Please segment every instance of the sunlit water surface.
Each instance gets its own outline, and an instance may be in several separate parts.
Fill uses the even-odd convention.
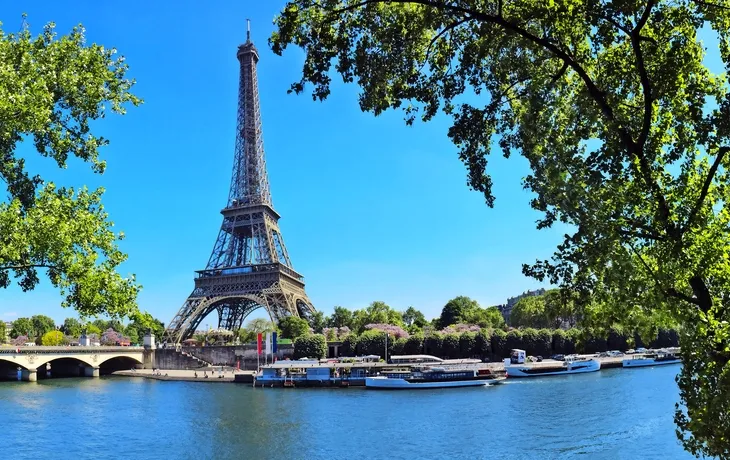
[[[359,389],[257,389],[237,384],[162,382],[136,378],[66,379],[46,380],[38,383],[0,382],[0,427],[4,458],[23,459],[64,458],[83,459],[87,458],[252,459],[378,458],[543,459],[579,457],[589,459],[676,459],[693,458],[683,451],[674,433],[673,414],[678,392],[674,379],[679,366],[626,370],[608,370],[592,374],[517,380],[498,387],[390,392]]]

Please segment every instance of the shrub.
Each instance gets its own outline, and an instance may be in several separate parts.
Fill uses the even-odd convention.
[[[342,342],[342,346],[340,349],[340,356],[356,356],[357,347],[359,342],[359,337],[355,334],[348,334]]]
[[[473,355],[481,357],[479,358],[483,359],[488,357],[491,353],[491,338],[489,332],[482,330],[477,332],[475,336]]]
[[[552,355],[552,332],[548,329],[542,329],[538,331],[537,336],[536,352],[538,356],[548,357]]]
[[[495,329],[492,333],[490,342],[492,355],[498,360],[500,360],[509,355],[509,350],[507,347],[507,334],[503,330],[499,329]]]
[[[467,358],[471,357],[474,353],[476,341],[476,334],[473,332],[463,332],[459,337],[459,342],[460,354],[459,354],[461,358]]]
[[[406,341],[403,350],[403,354],[412,355],[421,354],[423,350],[422,347],[423,347],[424,337],[421,335],[411,335]]]
[[[43,335],[41,339],[41,344],[44,346],[59,346],[67,343],[64,335],[61,331],[53,330],[55,331],[50,331]]]
[[[511,349],[525,349],[522,338],[522,334],[520,330],[513,329],[507,333],[506,340],[506,345],[505,350],[508,356]]]
[[[552,336],[552,349],[554,354],[567,354],[566,349],[566,333],[562,329],[558,329],[553,331]]]
[[[310,335],[301,336],[294,340],[294,359],[307,358],[320,359],[325,357],[327,353],[327,346],[325,337],[321,334],[312,334]]]
[[[371,329],[360,335],[357,350],[359,355],[377,355],[383,358],[385,353],[386,333],[380,330]],[[394,345],[397,339],[391,336],[388,340],[388,356],[392,355]]]
[[[446,334],[443,339],[442,349],[443,357],[454,358],[459,357],[460,353],[460,340],[459,335],[455,334]]]
[[[404,350],[406,342],[408,339],[402,337],[397,339],[396,339],[393,344],[392,353],[394,355],[399,355],[404,354]]]
[[[424,353],[426,354],[435,356],[439,357],[443,356],[443,337],[439,334],[432,334],[425,338]]]
[[[538,333],[536,329],[532,328],[526,328],[521,331],[521,339],[522,345],[510,346],[510,349],[517,348],[526,350],[527,355],[534,356],[538,355]],[[509,340],[509,333],[508,335],[508,342]]]

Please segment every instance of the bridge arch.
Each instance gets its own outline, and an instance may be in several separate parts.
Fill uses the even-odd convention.
[[[187,322],[178,330],[173,332],[172,340],[176,343],[180,343],[186,339],[191,338],[204,319],[214,312],[218,312],[218,327],[232,331],[242,327],[244,320],[254,311],[260,308],[264,309],[273,322],[278,319],[273,313],[265,297],[254,294],[242,294],[240,295],[217,296],[200,299],[189,314]]]

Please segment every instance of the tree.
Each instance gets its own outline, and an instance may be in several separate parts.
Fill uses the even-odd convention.
[[[66,318],[63,324],[60,329],[64,334],[73,337],[80,337],[83,331],[82,324],[78,319],[74,318]]]
[[[612,317],[621,318],[638,309],[665,311],[682,324],[682,350],[684,363],[679,380],[681,400],[675,417],[684,447],[695,455],[730,457],[730,424],[722,423],[730,409],[730,385],[725,384],[730,367],[730,269],[724,261],[730,249],[730,213],[725,211],[730,182],[730,101],[726,79],[712,74],[703,62],[705,53],[697,32],[703,27],[717,36],[724,68],[730,66],[730,5],[724,0],[718,2],[653,0],[629,3],[616,1],[504,2],[421,0],[295,0],[285,5],[270,44],[278,55],[291,43],[305,49],[302,79],[291,87],[298,94],[311,82],[315,100],[329,96],[332,64],[346,82],[359,81],[361,109],[378,114],[390,108],[403,108],[409,124],[419,115],[427,122],[441,110],[455,119],[449,133],[468,169],[468,186],[484,194],[488,206],[493,206],[492,181],[485,168],[495,136],[504,155],[523,154],[532,170],[523,183],[534,196],[530,205],[545,216],[537,222],[540,230],[560,222],[570,227],[553,257],[523,268],[524,273],[579,293],[581,299],[601,298]]]
[[[364,309],[356,310],[353,314],[353,325],[352,329],[361,334],[365,330],[365,326],[369,324],[389,324],[403,327],[404,323],[400,312],[393,309],[382,301],[375,301]]]
[[[339,306],[335,306],[334,311],[330,319],[328,326],[333,327],[341,328],[342,327],[347,327],[354,330],[353,323],[353,312],[343,307]]]
[[[0,321],[0,344],[5,343],[6,339],[6,331],[7,333],[6,325],[5,321]]]
[[[453,324],[460,323],[467,323],[468,316],[473,312],[480,309],[479,305],[476,301],[465,296],[459,296],[450,300],[449,300],[442,310],[439,321],[442,328]]]
[[[56,328],[55,323],[52,318],[44,315],[35,315],[31,317],[31,321],[33,325],[33,333],[35,337],[41,337],[48,332],[53,330]]]
[[[304,319],[294,316],[288,316],[281,319],[278,324],[278,327],[281,332],[282,338],[288,338],[293,340],[309,333],[309,323]]]
[[[132,315],[132,322],[123,328],[124,332],[129,338],[131,342],[137,344],[142,343],[145,336],[149,330],[155,337],[159,339],[163,337],[165,332],[164,323],[157,319],[147,312],[138,312]],[[117,327],[123,327],[120,323]]]
[[[315,333],[321,333],[326,325],[324,314],[320,311],[315,311],[310,317],[309,323]]]
[[[479,310],[471,322],[472,322],[484,328],[488,328],[497,329],[505,326],[505,321],[503,315],[497,307],[493,306]]]
[[[72,307],[84,314],[93,315],[104,313],[114,316],[127,315],[136,310],[136,298],[139,288],[133,275],[125,279],[115,271],[127,256],[116,247],[123,234],[114,232],[101,203],[103,189],[91,190],[60,187],[26,171],[24,159],[18,156],[19,144],[30,139],[40,156],[52,158],[60,168],[66,168],[69,155],[91,164],[93,171],[101,174],[107,165],[99,157],[99,148],[109,142],[91,132],[92,121],[105,117],[108,108],[113,112],[124,113],[126,104],[138,105],[141,101],[129,92],[134,82],[124,78],[127,68],[123,58],[113,58],[117,50],[96,44],[86,45],[83,27],[78,26],[68,35],[58,38],[50,22],[35,39],[27,28],[16,34],[0,34],[0,54],[5,72],[0,82],[0,170],[0,182],[6,185],[8,201],[0,201],[0,288],[7,288],[14,278],[23,290],[32,290],[39,282],[39,270],[45,270],[51,284],[60,290],[64,307]]]
[[[542,296],[528,296],[520,299],[513,308],[510,313],[510,325],[516,327],[527,327],[538,328],[547,327],[550,322],[545,310],[545,303]]]
[[[61,331],[54,330],[46,333],[42,336],[41,341],[42,346],[58,346],[62,345],[66,343],[66,339],[64,335]]]
[[[416,326],[421,329],[428,324],[428,322],[423,314],[423,313],[411,306],[401,315],[406,326]]]
[[[272,332],[276,330],[274,323],[261,318],[257,318],[247,322],[246,329],[254,334],[264,333],[268,332]]]
[[[32,322],[30,318],[21,317],[13,321],[10,335],[13,339],[21,336],[29,337],[33,335],[34,327]]]
[[[307,358],[320,359],[326,357],[327,349],[326,341],[324,336],[320,334],[309,334],[307,335],[298,337],[294,342],[294,359]]]

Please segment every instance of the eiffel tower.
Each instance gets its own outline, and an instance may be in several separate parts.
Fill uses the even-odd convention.
[[[245,318],[255,309],[264,307],[273,321],[292,315],[308,318],[315,310],[305,292],[303,277],[293,269],[278,224],[279,214],[273,209],[265,163],[256,69],[259,54],[250,40],[250,22],[247,27],[247,41],[238,47],[237,55],[240,65],[239,94],[234,162],[230,190],[227,205],[222,211],[223,221],[218,237],[205,270],[197,271],[194,290],[169,325],[165,335],[168,342],[179,343],[191,337],[203,319],[215,311],[219,319],[218,328],[234,331],[241,327]]]

